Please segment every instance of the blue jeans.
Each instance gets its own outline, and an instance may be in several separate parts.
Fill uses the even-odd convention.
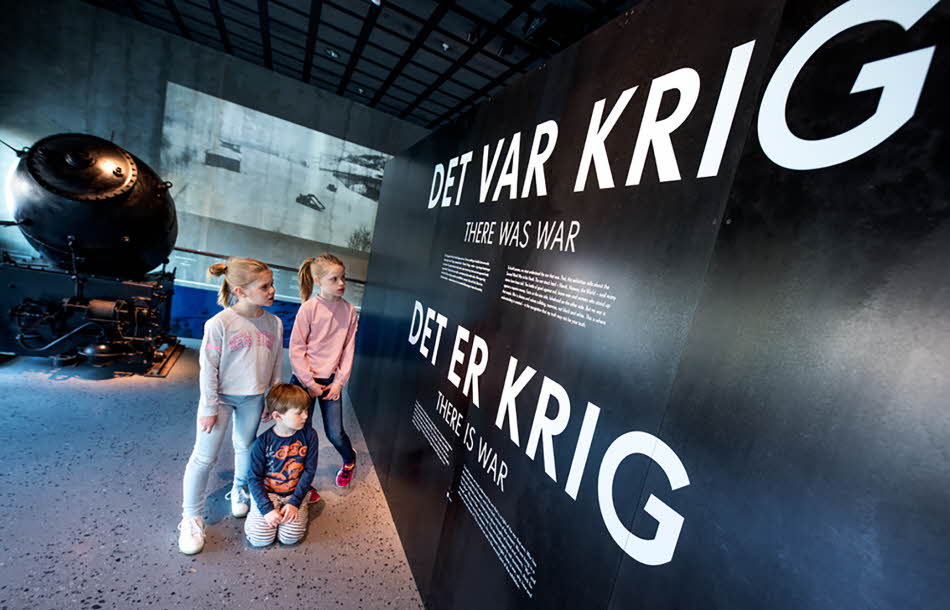
[[[183,519],[201,515],[204,507],[206,486],[212,469],[216,463],[224,437],[233,414],[232,442],[234,450],[234,476],[233,487],[246,488],[250,461],[249,452],[257,433],[264,401],[264,394],[250,396],[220,395],[222,402],[218,409],[217,420],[209,434],[201,430],[196,420],[196,441],[185,470],[183,485]]]
[[[342,415],[342,393],[340,398],[336,400],[331,400],[321,397],[316,398],[312,397],[308,411],[309,421],[314,422],[315,404],[319,402],[321,409],[324,429],[328,439],[342,457],[344,464],[351,464],[355,462],[356,457],[349,438],[343,428]],[[332,374],[330,378],[314,378],[315,383],[326,386],[333,382],[334,377]],[[304,385],[293,375],[290,382],[300,387]]]

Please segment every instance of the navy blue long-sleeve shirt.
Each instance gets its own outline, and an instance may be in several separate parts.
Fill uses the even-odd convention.
[[[309,491],[317,468],[318,446],[318,435],[310,425],[288,437],[282,437],[273,432],[273,428],[266,430],[255,440],[250,453],[251,462],[248,483],[251,495],[261,514],[266,515],[275,508],[266,494],[291,495],[287,502],[298,508]]]

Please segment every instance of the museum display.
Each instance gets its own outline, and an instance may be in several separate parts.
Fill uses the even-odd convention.
[[[0,353],[31,356],[51,356],[57,365],[87,361],[94,365],[124,365],[134,371],[157,375],[167,371],[179,352],[176,339],[168,331],[175,272],[164,269],[178,233],[175,206],[166,181],[141,160],[110,141],[92,135],[71,133],[51,135],[16,153],[20,157],[5,183],[6,202],[13,217],[5,230],[16,226],[41,256],[28,258],[3,251],[0,266],[5,289],[0,297]]]

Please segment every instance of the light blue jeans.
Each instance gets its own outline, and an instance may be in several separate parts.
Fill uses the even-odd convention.
[[[196,419],[196,441],[185,471],[183,483],[183,519],[201,515],[204,508],[206,487],[211,471],[216,463],[229,423],[233,417],[232,439],[235,462],[233,488],[246,488],[250,459],[250,449],[255,439],[260,420],[264,402],[264,394],[247,396],[219,395],[222,403],[219,407],[215,424],[210,433],[201,430]]]

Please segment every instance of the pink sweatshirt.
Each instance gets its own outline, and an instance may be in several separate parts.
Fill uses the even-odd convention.
[[[302,384],[310,390],[314,387],[314,378],[328,378],[335,374],[334,382],[344,386],[350,377],[354,353],[358,317],[355,308],[343,299],[328,301],[317,295],[300,305],[290,338],[289,352],[293,373]]]

